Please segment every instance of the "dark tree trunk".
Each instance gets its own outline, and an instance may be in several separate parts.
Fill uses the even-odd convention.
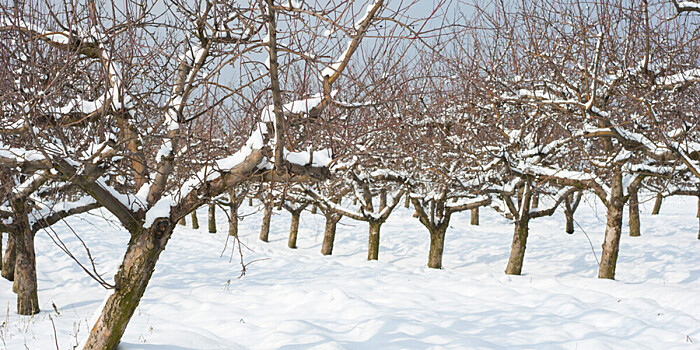
[[[567,210],[565,210],[566,224],[566,233],[571,234],[575,233],[574,224],[574,218],[573,213]]]
[[[212,234],[217,232],[216,223],[216,216],[215,218],[216,210],[216,205],[214,204],[209,204],[208,213],[208,227],[209,233],[213,233]]]
[[[614,175],[612,185],[610,198],[607,208],[607,221],[605,233],[605,239],[602,246],[603,250],[600,263],[598,277],[602,279],[614,279],[616,264],[618,256],[620,238],[621,238],[623,214],[624,208],[624,200],[622,192],[622,174],[618,172]]]
[[[272,203],[273,202],[269,201],[264,203],[264,213],[261,228],[259,239],[267,243],[269,240],[269,234],[271,221],[272,211]]]
[[[14,203],[13,209],[16,214],[15,218],[17,226],[17,235],[15,243],[16,259],[15,265],[13,289],[17,294],[17,312],[21,315],[32,315],[40,312],[39,308],[37,288],[36,266],[34,246],[34,236],[30,229],[28,217],[25,208],[24,203]]]
[[[16,237],[16,233],[8,233],[7,247],[6,248],[5,253],[2,264],[3,268],[1,272],[2,277],[10,281],[14,280],[15,267],[16,259],[16,243],[15,245]]]
[[[526,246],[529,230],[529,217],[526,212],[522,218],[515,223],[514,235],[512,243],[510,257],[506,268],[505,273],[511,275],[519,275],[521,274]]]
[[[659,214],[663,199],[663,197],[661,193],[657,193],[654,206],[652,211],[651,215],[657,215]]]
[[[129,321],[137,307],[145,291],[158,259],[172,233],[174,227],[167,219],[156,222],[150,229],[142,229],[138,232],[132,232],[132,236],[122,263],[115,277],[116,288],[113,294],[109,296],[100,316],[91,331],[84,350],[115,350],[117,347]]]
[[[638,197],[638,188],[629,188],[629,200],[628,204],[629,208],[629,218],[628,218],[630,234],[629,235],[633,237],[637,237],[641,235],[640,228],[639,206]]]
[[[369,233],[368,256],[368,260],[378,260],[379,251],[380,233],[382,222],[370,221],[369,224]]]
[[[382,211],[387,205],[387,190],[383,188],[381,189],[380,190],[380,202],[379,211]]]
[[[479,225],[479,209],[478,207],[476,208],[471,209],[471,225]]]
[[[442,263],[445,240],[445,236],[447,225],[443,225],[429,229],[430,235],[430,248],[428,260],[428,268],[441,269],[442,267]]]
[[[191,214],[191,218],[192,226],[193,229],[199,229],[198,219],[197,215],[196,210],[193,210]]]
[[[297,249],[296,241],[297,242],[298,231],[301,213],[302,209],[297,211],[292,211],[291,214],[292,215],[291,219],[290,232],[288,242],[288,247],[292,249]]]
[[[333,250],[337,223],[340,219],[340,215],[330,213],[325,215],[326,220],[324,232],[324,237],[322,245],[322,251],[321,251],[323,255],[331,255]]]
[[[232,198],[230,202],[229,232],[229,236],[237,237],[238,235],[238,214],[239,202]]]

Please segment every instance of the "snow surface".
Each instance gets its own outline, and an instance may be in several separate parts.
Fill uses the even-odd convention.
[[[324,220],[320,215],[302,214],[297,251],[286,248],[289,214],[275,211],[269,244],[257,240],[261,215],[258,207],[242,207],[244,219],[240,224],[241,239],[251,250],[243,250],[249,270],[241,279],[237,251],[232,251],[223,212],[218,210],[219,234],[206,233],[206,207],[199,209],[200,231],[179,226],[157,266],[149,287],[123,338],[120,350],[253,349],[451,349],[696,349],[700,348],[700,245],[697,237],[696,198],[688,197],[666,200],[659,216],[648,216],[654,201],[642,203],[642,238],[622,237],[616,282],[596,279],[597,267],[588,239],[577,226],[575,235],[564,234],[564,215],[533,220],[522,276],[504,276],[512,234],[512,224],[490,209],[481,211],[481,226],[470,226],[468,212],[454,214],[448,232],[443,271],[426,268],[429,239],[426,229],[401,206],[382,227],[380,261],[366,262],[367,224],[344,219],[338,226],[334,256],[320,256]],[[91,325],[88,321],[104,299],[105,292],[51,243],[47,232],[38,232],[36,239],[40,305],[43,311],[34,317],[17,316],[10,282],[0,278],[0,303],[5,324],[0,327],[0,349],[55,349],[54,322],[60,349],[71,349],[78,339],[84,339]],[[129,237],[113,218],[105,221],[97,210],[68,219],[69,226],[85,240],[104,278],[110,282],[120,262]],[[575,216],[590,238],[599,258],[605,217],[603,207],[587,195]],[[65,224],[56,224],[53,229],[83,262],[88,262],[79,242]]]

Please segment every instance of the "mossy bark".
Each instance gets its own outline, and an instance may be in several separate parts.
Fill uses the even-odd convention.
[[[145,291],[160,254],[164,249],[172,233],[174,226],[169,220],[164,219],[157,222],[149,229],[144,228],[137,232],[132,232],[132,236],[122,263],[115,277],[116,288],[113,294],[109,296],[100,316],[91,331],[84,350],[115,350],[117,347],[130,319],[133,315]]]
[[[445,241],[445,236],[447,225],[442,225],[429,229],[430,235],[430,248],[428,260],[428,268],[442,269],[442,264]]]
[[[272,211],[273,210],[271,202],[266,202],[264,206],[264,210],[262,223],[259,237],[261,241],[265,242],[269,242],[269,234],[271,221]]]
[[[641,235],[640,226],[639,206],[638,197],[638,188],[629,188],[629,200],[628,204],[629,210],[629,216],[628,221],[630,230],[629,235],[633,237],[637,237]]]
[[[8,239],[2,266],[3,266],[1,273],[2,277],[10,281],[14,280],[15,267],[16,261],[16,243],[15,245],[16,238],[16,234],[12,233],[8,233]]]
[[[291,211],[291,221],[289,237],[288,242],[288,247],[292,249],[297,249],[297,240],[299,224],[300,220],[301,210],[297,211]]]
[[[334,245],[335,233],[336,235],[337,222],[340,220],[341,216],[333,213],[325,214],[326,221],[324,231],[324,235],[321,252],[324,255],[331,255],[333,251]]]
[[[216,205],[214,204],[209,204],[208,211],[208,231],[213,234],[217,232],[216,221]]]
[[[381,226],[384,222],[373,221],[369,221],[369,231],[368,254],[368,260],[378,260],[379,253],[380,233]]]
[[[618,171],[613,178],[611,192],[607,209],[607,219],[604,242],[602,246],[603,250],[599,267],[598,278],[605,279],[614,279],[617,259],[619,250],[619,244],[621,236],[624,205],[624,200],[622,190],[622,175]]]

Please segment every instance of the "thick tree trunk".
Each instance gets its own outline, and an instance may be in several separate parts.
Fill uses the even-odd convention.
[[[428,268],[441,269],[442,267],[442,262],[445,240],[445,236],[447,225],[444,225],[444,227],[435,227],[429,230],[430,232],[430,248],[428,260]]]
[[[264,213],[261,228],[259,239],[267,243],[269,240],[269,234],[271,221],[272,211],[272,202],[265,202],[264,207]]]
[[[237,237],[238,235],[238,210],[239,204],[236,200],[232,199],[230,203],[229,226],[229,236]]]
[[[113,294],[109,296],[100,316],[91,331],[84,350],[112,350],[116,349],[129,321],[140,302],[154,269],[159,256],[165,247],[174,227],[167,219],[155,223],[151,229],[143,229],[139,232],[132,233],[132,237],[122,263],[115,277],[116,289]]]
[[[335,214],[330,214],[326,215],[325,214],[326,220],[324,232],[324,237],[321,251],[323,255],[331,255],[333,250],[336,231],[337,222],[339,221],[340,217]]]
[[[216,216],[215,218],[216,210],[216,205],[214,204],[209,204],[208,213],[208,227],[209,233],[213,233],[212,234],[217,232],[216,223]]]
[[[629,216],[628,220],[630,233],[628,234],[633,237],[637,237],[641,235],[640,228],[639,206],[638,197],[638,188],[629,188],[629,200],[628,204],[629,208]]]
[[[521,274],[528,235],[529,227],[529,218],[526,213],[520,220],[516,222],[509,260],[506,268],[505,273],[511,275],[519,275]]]
[[[195,229],[199,229],[198,219],[197,214],[195,209],[193,212],[192,210],[191,216],[192,228]]]
[[[30,230],[29,221],[24,208],[24,204],[14,204],[13,209],[18,215],[15,216],[18,225],[17,238],[15,242],[16,260],[15,265],[13,290],[17,293],[17,312],[21,315],[32,315],[40,312],[39,307],[37,288],[36,266],[34,244],[34,236]]]
[[[663,199],[663,197],[660,192],[656,196],[655,204],[654,205],[651,215],[657,215],[659,214]]]
[[[572,212],[567,210],[565,210],[566,224],[566,233],[571,234],[575,233],[574,224],[574,217]]]
[[[288,247],[292,249],[296,249],[298,245],[296,245],[298,233],[299,224],[300,220],[301,210],[291,212],[292,215],[288,243]]]
[[[607,208],[607,221],[605,233],[605,240],[602,246],[603,250],[600,263],[598,277],[602,279],[614,279],[617,259],[618,258],[619,244],[621,236],[624,205],[622,190],[622,176],[619,172],[614,175],[609,202]]]
[[[10,281],[14,280],[15,267],[16,261],[16,243],[15,245],[16,238],[16,234],[12,233],[8,233],[7,245],[4,256],[2,265],[3,267],[1,273],[2,277]]]
[[[479,209],[478,207],[476,208],[471,209],[471,225],[479,225]]]
[[[369,222],[369,232],[368,255],[368,260],[378,260],[379,251],[380,233],[382,222],[378,222],[374,221],[375,222]]]

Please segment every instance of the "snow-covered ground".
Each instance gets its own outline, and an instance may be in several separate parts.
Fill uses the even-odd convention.
[[[648,216],[653,203],[643,204],[642,238],[623,237],[615,281],[598,280],[595,254],[600,257],[605,209],[588,199],[577,212],[578,228],[574,236],[564,233],[564,215],[533,220],[522,276],[504,276],[513,231],[510,223],[491,210],[482,210],[480,227],[470,226],[468,212],[455,215],[448,231],[443,270],[427,269],[428,234],[409,209],[399,209],[382,228],[380,261],[366,262],[367,224],[346,220],[340,222],[333,256],[320,256],[323,227],[322,216],[303,213],[297,251],[286,248],[289,215],[280,211],[274,216],[270,244],[257,240],[261,213],[246,206],[241,228],[247,272],[242,279],[238,252],[232,249],[223,212],[219,212],[219,234],[207,234],[205,225],[198,231],[179,226],[160,260],[145,295],[124,336],[120,349],[173,350],[198,349],[430,349],[700,349],[700,242],[697,238],[696,198],[674,198],[665,202],[660,216]],[[17,316],[10,281],[0,280],[0,336],[2,349],[69,349],[88,334],[90,319],[107,293],[51,242],[48,233],[40,232],[36,240],[41,313],[32,317]],[[111,282],[129,237],[116,223],[101,218],[97,210],[54,227],[56,233],[84,263],[88,260],[73,232],[84,239],[105,279]],[[206,224],[205,208],[199,210],[200,223]]]

